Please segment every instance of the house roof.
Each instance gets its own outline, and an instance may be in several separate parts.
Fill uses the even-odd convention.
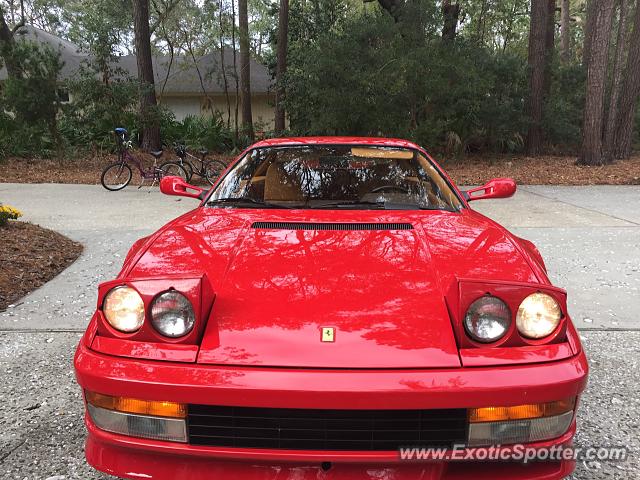
[[[17,40],[26,40],[42,44],[47,45],[55,51],[60,52],[60,59],[64,62],[60,76],[64,79],[71,77],[77,72],[82,62],[88,58],[86,54],[83,54],[78,46],[66,40],[32,26],[27,25],[20,28],[16,34]],[[0,69],[0,80],[5,80],[7,76],[6,68],[3,65]]]
[[[224,56],[224,69],[229,91],[235,92],[235,79],[233,65],[233,49],[223,48],[202,56],[196,56],[195,60],[189,56],[175,56],[172,61],[171,56],[153,56],[153,64],[156,90],[164,90],[164,94],[202,94],[203,88],[208,93],[224,93],[224,82],[222,60]],[[75,44],[32,26],[26,26],[19,29],[18,38],[48,45],[59,53],[64,64],[59,77],[63,80],[72,78],[84,63],[91,61],[91,55],[85,53]],[[268,69],[262,64],[251,58],[250,63],[251,85],[252,93],[268,93],[272,82]],[[113,66],[122,69],[126,75],[137,77],[137,60],[135,55],[117,56]],[[7,78],[6,70],[3,66],[0,70],[0,81]]]
[[[235,79],[233,65],[233,49],[225,48],[214,52],[194,59],[187,56],[175,56],[172,61],[170,56],[153,56],[153,65],[156,89],[160,91],[164,87],[164,92],[177,94],[196,93],[201,94],[203,89],[209,93],[224,93],[224,87],[223,66],[222,57],[224,57],[224,69],[227,80],[227,87],[230,92],[235,91]],[[251,89],[253,93],[266,93],[270,91],[271,79],[268,69],[262,64],[251,58],[250,63]],[[133,77],[137,76],[137,58],[133,55],[118,57],[117,65]]]

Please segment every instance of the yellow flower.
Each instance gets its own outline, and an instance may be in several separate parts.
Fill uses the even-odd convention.
[[[0,225],[5,224],[9,220],[13,220],[17,219],[22,216],[22,212],[15,208],[7,205],[0,204]]]

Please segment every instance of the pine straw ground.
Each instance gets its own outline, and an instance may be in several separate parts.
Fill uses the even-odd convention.
[[[482,184],[491,178],[502,177],[512,177],[518,184],[539,185],[640,185],[640,155],[636,155],[630,159],[618,161],[614,164],[598,167],[579,166],[575,164],[576,157],[556,156],[526,157],[470,157],[460,160],[446,160],[441,163],[443,167],[458,185],[475,185]]]
[[[568,185],[598,185],[603,184],[626,185],[640,185],[640,154],[627,160],[619,161],[611,165],[596,167],[576,166],[574,156],[550,156],[534,157],[512,156],[470,156],[460,159],[437,159],[458,185],[474,185],[481,184],[494,177],[511,177],[519,184]],[[0,182],[31,183],[64,183],[99,184],[101,171],[106,165],[115,160],[113,155],[100,156],[69,160],[24,159],[8,159],[0,164]],[[227,162],[231,161],[233,157],[223,155],[214,157]],[[139,184],[140,179],[134,169],[133,185]],[[151,165],[150,157],[146,156],[144,164]],[[166,159],[174,157],[167,155]]]
[[[83,246],[58,233],[30,223],[10,220],[5,226],[0,226],[0,311],[6,310],[7,306],[48,281],[54,277],[77,259],[82,252]]]
[[[9,158],[0,163],[0,183],[62,183],[85,184],[100,184],[101,173],[106,166],[117,160],[116,155],[98,155],[90,157],[71,159],[37,159]],[[146,170],[153,166],[153,156],[135,153],[136,157],[141,158]],[[135,166],[131,165],[133,176],[131,185],[139,185],[141,179]],[[219,159],[227,163],[233,160],[232,156],[211,156],[207,159]],[[158,161],[158,165],[169,160],[176,160],[176,156],[171,154],[165,155]],[[195,180],[199,178],[194,175]]]

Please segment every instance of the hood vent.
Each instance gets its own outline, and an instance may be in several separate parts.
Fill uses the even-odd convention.
[[[292,230],[318,230],[341,231],[376,231],[399,230],[412,230],[413,226],[409,223],[314,223],[292,222],[254,222],[251,227],[255,229]]]

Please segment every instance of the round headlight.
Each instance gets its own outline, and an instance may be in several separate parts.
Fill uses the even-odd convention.
[[[519,331],[524,337],[535,339],[543,338],[551,334],[558,327],[562,314],[562,310],[554,298],[544,293],[534,293],[524,299],[519,308],[516,317],[516,324]]]
[[[117,330],[127,333],[135,332],[142,326],[144,319],[144,303],[137,291],[132,288],[125,286],[118,286],[109,291],[105,297],[102,310],[109,324]]]
[[[182,294],[174,290],[170,290],[161,294],[154,299],[151,306],[151,320],[154,327],[158,331],[163,335],[174,338],[183,336],[190,332],[193,328],[195,323],[195,315],[190,301]]]
[[[511,313],[508,307],[503,301],[496,297],[490,296],[484,296],[474,301],[467,310],[464,321],[465,330],[473,340],[484,343],[490,343],[498,340],[504,336],[508,330],[511,324]]]

